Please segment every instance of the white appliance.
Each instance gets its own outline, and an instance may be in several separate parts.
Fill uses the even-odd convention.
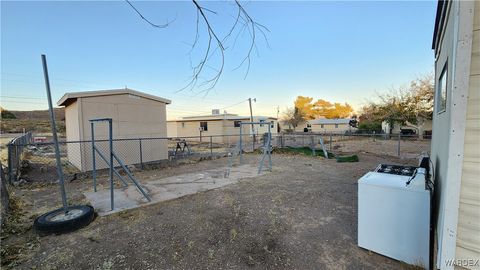
[[[425,176],[425,169],[408,166],[386,165],[380,164],[374,172],[369,172],[359,179],[358,184],[358,245],[363,248],[410,264],[419,266],[429,269],[429,245],[430,223],[430,191],[427,187]]]

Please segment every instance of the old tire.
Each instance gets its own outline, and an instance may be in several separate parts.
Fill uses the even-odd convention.
[[[62,233],[76,230],[81,228],[89,224],[94,219],[95,213],[93,207],[85,205],[79,205],[75,206],[67,206],[67,212],[62,208],[46,213],[36,218],[34,222],[34,229],[38,232],[42,234],[58,233]]]

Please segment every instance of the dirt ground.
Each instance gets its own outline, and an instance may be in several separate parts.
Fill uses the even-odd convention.
[[[30,228],[36,216],[61,205],[57,185],[47,184],[12,188],[17,215],[11,218],[11,224],[2,228],[2,268],[29,269],[270,269],[408,269],[410,266],[357,247],[357,179],[380,163],[416,164],[416,158],[401,159],[391,155],[360,151],[352,151],[360,157],[359,163],[338,163],[334,160],[300,155],[273,155],[273,171],[257,177],[243,179],[236,184],[102,217],[98,217],[87,227],[72,233],[40,237]],[[217,168],[227,164],[227,158],[221,158],[157,170],[134,172],[142,182],[153,179]],[[82,192],[91,189],[90,178],[69,183],[67,187],[70,203],[86,203]],[[421,142],[411,149],[411,157],[415,157],[423,150],[428,150],[428,143]],[[245,161],[254,164],[258,162],[260,155],[248,154]],[[101,178],[99,188],[107,188],[106,178]],[[335,151],[341,154],[342,146]]]

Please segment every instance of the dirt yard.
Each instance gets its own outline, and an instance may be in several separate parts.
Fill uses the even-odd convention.
[[[361,158],[359,163],[338,163],[334,160],[300,155],[273,155],[273,172],[256,177],[243,179],[238,183],[172,200],[96,218],[89,226],[73,233],[40,237],[30,228],[36,216],[61,205],[57,184],[36,184],[10,189],[15,198],[14,205],[18,214],[10,219],[12,225],[2,228],[2,268],[29,269],[219,269],[408,269],[413,267],[357,247],[357,179],[380,163],[416,164],[416,158],[402,159],[386,154],[375,154],[364,151],[353,151]],[[143,183],[154,179],[218,168],[227,165],[227,158],[222,158],[157,170],[134,172]],[[91,189],[90,178],[69,183],[67,187],[70,203],[86,203],[83,192]],[[411,149],[411,158],[428,148],[428,143],[421,143]],[[261,156],[248,154],[245,161],[255,164]],[[101,178],[99,189],[107,188],[106,178]]]

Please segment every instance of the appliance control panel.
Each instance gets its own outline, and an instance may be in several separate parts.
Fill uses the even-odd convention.
[[[411,166],[393,165],[385,164],[381,164],[376,168],[375,172],[390,174],[406,176],[413,176],[418,168],[419,167]]]

